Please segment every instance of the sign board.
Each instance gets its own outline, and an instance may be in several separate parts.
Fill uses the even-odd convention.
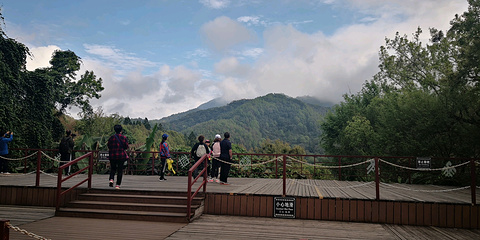
[[[419,168],[430,169],[431,167],[431,158],[429,157],[417,157],[416,160],[416,167]]]
[[[295,208],[296,210],[295,198],[291,197],[275,197],[274,200],[274,217],[279,218],[295,218]]]
[[[101,161],[109,161],[109,152],[107,151],[99,151],[98,160]]]

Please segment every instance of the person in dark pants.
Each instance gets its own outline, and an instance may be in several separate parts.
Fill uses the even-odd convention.
[[[159,174],[160,176],[159,181],[165,181],[167,180],[165,177],[165,172],[167,164],[167,161],[165,161],[169,158],[171,158],[169,151],[169,146],[167,142],[168,136],[167,134],[163,134],[162,136],[162,140],[159,147],[161,164],[160,165]]]
[[[125,161],[127,161],[128,156],[125,149],[128,149],[128,141],[126,137],[121,134],[123,129],[121,125],[115,125],[114,128],[115,134],[110,137],[108,141],[107,145],[109,149],[109,158],[111,170],[110,171],[109,182],[109,186],[113,188],[115,173],[117,173],[117,179],[115,189],[119,189],[122,181],[124,165]]]
[[[220,184],[225,185],[230,185],[227,181],[231,165],[232,161],[233,151],[232,153],[232,148],[230,140],[230,136],[229,132],[225,132],[224,135],[224,139],[220,143],[221,152],[220,156],[220,160],[222,160],[221,164],[220,177]]]
[[[74,136],[72,136],[71,130],[67,130],[66,132],[66,136],[63,137],[59,145],[59,151],[61,155],[60,160],[61,160],[60,165],[61,166],[71,161],[72,153],[74,146]],[[69,175],[70,173],[69,168],[71,167],[65,169],[65,175]]]
[[[221,151],[220,145],[221,141],[222,140],[220,135],[218,133],[215,137],[212,147],[212,154],[211,152],[212,158],[212,164],[210,177],[209,182],[215,182],[219,183],[218,175],[219,171],[220,163],[217,159],[220,157]]]
[[[7,143],[12,141],[13,139],[13,132],[8,131],[6,132],[1,131],[0,144],[0,172],[3,174],[9,174],[8,169],[8,162],[6,158],[7,158],[9,152],[8,149],[8,145]]]

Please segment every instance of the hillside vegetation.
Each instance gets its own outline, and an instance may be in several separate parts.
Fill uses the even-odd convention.
[[[166,118],[161,120],[165,128],[180,132],[186,135],[193,133],[196,135],[204,134],[207,138],[213,138],[215,134],[222,134],[227,131],[231,133],[231,138],[232,142],[244,146],[250,150],[259,146],[261,142],[267,139],[278,139],[293,145],[298,145],[304,147],[308,152],[317,154],[322,152],[319,146],[320,138],[320,122],[323,116],[330,108],[309,104],[282,94],[268,94],[268,95],[252,99],[235,101],[225,106],[190,112],[178,118]]]

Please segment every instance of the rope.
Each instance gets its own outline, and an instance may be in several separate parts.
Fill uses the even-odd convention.
[[[413,168],[402,166],[395,164],[389,162],[382,159],[379,159],[380,161],[395,167],[402,168],[409,170],[426,171],[441,171],[458,167],[468,164],[470,162],[465,162],[457,165],[433,169],[419,168],[420,169],[414,168]]]
[[[19,158],[14,159],[10,158],[5,158],[7,157],[0,156],[0,158],[5,159],[11,161],[16,161],[23,160],[27,158],[31,157],[37,154],[37,152],[33,153],[31,155]]]
[[[470,186],[466,186],[458,188],[451,189],[437,190],[422,190],[414,189],[403,187],[395,186],[390,184],[384,183],[380,183],[383,185],[385,185],[389,187],[399,189],[412,191],[419,192],[435,193],[442,192],[448,192],[461,190],[470,188]]]
[[[283,157],[278,157],[264,162],[252,164],[251,163],[249,164],[237,164],[225,161],[215,157],[212,157],[212,159],[214,159],[220,162],[221,162],[232,165],[233,166],[238,166],[236,167],[243,166],[253,166],[264,165],[266,164],[282,158]]]
[[[318,185],[314,184],[308,184],[300,182],[296,179],[288,179],[291,181],[295,183],[297,183],[301,185],[307,186],[318,187],[326,189],[334,189],[332,188],[340,189],[345,189],[361,187],[369,185],[375,183],[374,181],[364,183],[356,185],[344,186],[345,187],[337,186],[331,187]]]
[[[8,228],[12,229],[12,230],[16,231],[33,238],[43,240],[51,240],[44,237],[40,236],[36,234],[20,228],[12,225],[8,221],[6,224]]]
[[[49,160],[55,161],[59,163],[66,162],[70,162],[68,161],[61,161],[56,158],[53,158],[48,155],[42,151],[41,154],[42,152],[42,156],[43,154],[47,159],[51,159]]]
[[[325,168],[345,168],[352,167],[360,165],[371,162],[374,159],[370,159],[363,162],[348,165],[332,166],[327,166],[316,164],[312,164],[307,162],[301,161],[292,157],[288,156],[286,157],[290,159],[293,161],[294,161],[308,165],[316,167]]]

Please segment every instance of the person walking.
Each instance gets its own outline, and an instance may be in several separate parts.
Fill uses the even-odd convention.
[[[220,177],[220,184],[225,185],[230,185],[227,181],[232,161],[233,154],[230,139],[230,135],[229,131],[224,133],[224,138],[220,143],[221,152],[220,155],[221,164]]]
[[[211,148],[212,148],[212,154],[211,152],[212,158],[211,156],[212,161],[212,165],[211,169],[209,182],[215,182],[219,183],[219,179],[218,178],[220,163],[218,160],[220,156],[221,152],[220,142],[222,141],[221,136],[218,134],[216,135]]]
[[[129,160],[126,151],[128,148],[128,141],[126,137],[122,133],[123,129],[121,125],[115,125],[114,128],[115,134],[110,137],[108,141],[107,145],[109,149],[109,158],[111,170],[110,171],[109,182],[109,186],[113,188],[114,182],[115,173],[117,173],[117,179],[115,189],[119,189],[122,182],[123,172],[125,161]]]
[[[194,164],[199,160],[205,155],[210,153],[210,150],[208,146],[204,143],[205,137],[202,135],[201,134],[198,138],[198,142],[193,146],[190,153],[194,160]],[[196,178],[198,176],[199,172],[203,170],[204,168],[204,164],[200,164],[194,171],[193,176],[193,178]]]
[[[74,139],[72,135],[71,130],[67,130],[66,132],[66,136],[63,137],[60,142],[59,147],[59,152],[61,156],[60,159],[60,166],[61,166],[71,161],[72,152],[74,147]],[[71,168],[70,167],[65,169],[65,175],[69,175],[70,174],[70,170]]]
[[[167,159],[170,158],[171,158],[170,153],[169,146],[167,143],[168,136],[167,134],[163,134],[162,136],[162,140],[159,146],[160,156],[161,163],[159,173],[160,176],[159,181],[165,181],[167,180],[165,177],[165,172],[167,164]]]
[[[0,140],[0,173],[5,174],[9,174],[7,157],[9,153],[8,146],[8,144],[7,143],[12,141],[13,139],[13,132],[9,131],[5,132],[1,131],[2,132],[1,135],[2,136]]]

